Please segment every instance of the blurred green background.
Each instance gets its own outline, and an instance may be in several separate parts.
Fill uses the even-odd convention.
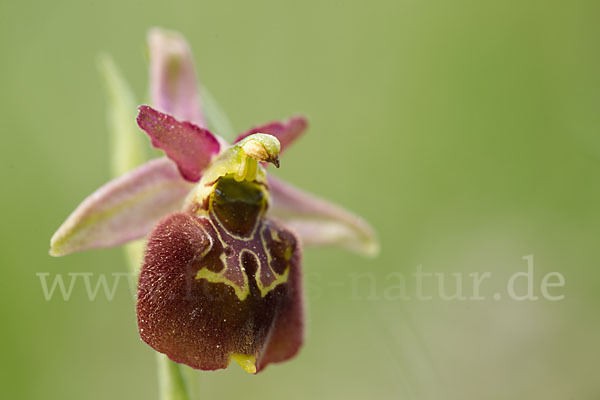
[[[598,360],[600,353],[599,185],[600,143],[600,1],[414,1],[138,1],[0,1],[0,112],[2,116],[2,241],[0,394],[4,399],[158,399],[154,354],[137,336],[133,299],[122,285],[113,300],[89,301],[82,285],[77,285],[69,302],[57,296],[46,302],[36,273],[96,272],[108,274],[127,271],[121,249],[94,251],[54,259],[47,255],[50,236],[81,199],[110,178],[105,96],[95,59],[102,50],[111,53],[141,100],[146,97],[147,73],[144,51],[145,31],[155,24],[184,32],[193,48],[200,76],[240,131],[252,125],[302,112],[310,117],[311,129],[286,155],[277,174],[299,186],[340,203],[368,219],[379,233],[383,253],[373,261],[334,249],[307,250],[304,262],[309,314],[307,341],[298,358],[252,377],[233,364],[229,370],[196,375],[201,399],[292,399],[599,399]],[[415,300],[410,276],[420,264],[424,271],[452,273],[491,272],[493,277],[482,285],[483,301]],[[527,269],[523,256],[534,254],[536,301],[514,301],[505,296],[509,275]],[[567,284],[550,292],[566,295],[562,301],[548,301],[540,296],[541,277],[552,271],[561,272]],[[406,275],[409,301],[385,297],[395,271]],[[356,281],[361,271],[371,274]]]

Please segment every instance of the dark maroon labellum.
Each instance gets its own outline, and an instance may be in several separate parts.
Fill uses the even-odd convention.
[[[216,185],[210,200],[207,216],[189,212],[172,214],[161,221],[150,236],[139,281],[137,309],[139,330],[142,339],[159,352],[167,354],[172,360],[203,370],[213,370],[227,367],[231,360],[238,361],[248,372],[258,372],[271,362],[283,361],[294,356],[301,346],[303,338],[303,314],[300,263],[300,250],[294,235],[273,220],[264,218],[267,204],[264,193],[259,184],[223,178]]]

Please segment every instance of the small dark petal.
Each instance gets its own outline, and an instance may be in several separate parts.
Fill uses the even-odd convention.
[[[170,115],[162,113],[148,106],[140,106],[137,120],[138,124],[150,137],[154,147],[164,150],[168,157],[176,163],[183,178],[189,181],[196,182],[201,178],[203,170],[207,167],[214,156],[219,152],[220,146],[217,138],[209,131],[186,121],[179,121]]]
[[[290,118],[287,122],[281,123],[283,122],[271,122],[263,125],[257,126],[238,136],[234,142],[235,144],[248,136],[257,133],[265,133],[274,136],[279,140],[281,148],[280,150],[280,154],[284,152],[294,141],[306,131],[308,124],[307,118],[300,116]]]
[[[160,222],[150,237],[139,282],[137,310],[139,331],[143,340],[156,350],[165,354],[175,361],[203,370],[224,369],[237,354],[254,357],[255,363],[250,370],[261,371],[268,363],[283,361],[294,356],[301,346],[303,335],[303,314],[300,269],[300,253],[292,234],[270,221],[264,221],[264,229],[274,233],[277,239],[289,247],[272,248],[271,257],[288,257],[289,272],[286,280],[265,291],[263,286],[259,287],[256,276],[265,258],[259,251],[259,238],[253,239],[246,249],[222,240],[210,220],[186,212],[170,215]],[[227,277],[228,282],[199,278],[198,272],[207,270],[215,276]],[[242,300],[237,290],[244,283],[248,291]],[[236,273],[246,278],[241,280]],[[221,260],[227,260],[226,267]]]

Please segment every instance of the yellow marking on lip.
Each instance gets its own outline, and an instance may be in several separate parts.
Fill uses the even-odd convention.
[[[215,225],[212,219],[209,215],[208,220],[208,221],[213,228],[215,232],[217,235],[217,237],[223,248],[225,249],[228,245],[222,238],[218,228]],[[218,222],[220,226],[222,226],[219,220]]]
[[[212,283],[222,283],[227,285],[233,288],[237,297],[242,301],[246,299],[250,291],[247,282],[245,282],[245,286],[241,287],[223,276],[221,273],[216,273],[207,269],[208,268],[204,268],[197,272],[195,279],[204,279]],[[244,273],[244,280],[247,281],[247,278]]]
[[[253,355],[248,355],[236,353],[232,353],[229,357],[229,362],[233,361],[237,363],[248,373],[255,374],[257,370],[256,367],[256,357]]]
[[[279,234],[276,230],[272,229],[269,230],[274,241],[279,242],[281,242],[281,240],[279,236]]]
[[[266,242],[264,236],[264,231],[268,228],[264,224],[259,233],[259,237],[261,241],[263,249],[267,257],[267,266],[271,271],[276,278],[270,285],[264,286],[260,278],[261,274],[262,264],[259,259],[259,264],[255,279],[260,292],[261,292],[261,297],[264,297],[277,286],[280,284],[286,283],[288,279],[290,266],[289,268],[289,264],[281,275],[277,274],[271,265],[272,259],[271,252],[267,249]],[[272,236],[275,231],[270,229]],[[278,233],[277,235],[278,242],[280,240]]]
[[[284,258],[288,261],[291,259],[293,252],[291,247],[287,247],[284,254]]]
[[[212,204],[209,209],[211,222],[214,220],[226,233],[229,236],[233,238],[238,240],[247,242],[253,240],[257,229],[263,217],[258,217],[252,229],[252,230],[248,236],[240,236],[236,235],[228,230],[222,223],[222,222],[212,208]],[[266,207],[263,206],[261,213],[264,214]],[[213,225],[219,236],[220,233],[214,224]]]
[[[244,253],[250,253],[255,259],[257,263],[257,271],[259,271],[261,262],[259,256],[253,251],[249,249],[242,249],[239,254],[238,256],[238,260],[240,268],[243,272],[245,276],[246,274],[245,267],[244,267],[242,259]]]
[[[223,283],[233,288],[236,295],[240,300],[240,301],[244,301],[246,299],[250,292],[247,275],[242,271],[242,275],[244,280],[244,284],[245,285],[241,286],[224,277],[223,274],[228,268],[226,256],[224,252],[220,254],[220,258],[224,266],[224,268],[221,272],[217,273],[206,268],[203,268],[197,272],[195,279],[204,279],[212,283]],[[219,239],[225,249],[226,245],[219,236]]]
[[[208,233],[203,226],[196,221],[198,227],[202,230],[205,235],[209,240],[209,244],[205,250],[200,254],[199,258],[201,259],[205,257],[212,249],[214,244],[213,239]]]
[[[282,275],[277,274],[271,269],[276,278],[269,286],[264,287],[260,279],[257,274],[256,280],[257,285],[261,293],[261,297],[264,297],[277,286],[280,284],[286,283],[288,279],[289,273],[289,265]]]

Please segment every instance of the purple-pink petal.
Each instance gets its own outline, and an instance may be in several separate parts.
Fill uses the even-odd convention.
[[[279,140],[281,147],[280,153],[282,152],[307,130],[308,122],[306,118],[301,116],[291,117],[287,122],[273,122],[258,126],[257,126],[246,132],[238,136],[234,142],[236,143],[248,136],[257,133],[263,133],[273,135]]]
[[[176,163],[183,177],[188,181],[197,182],[201,177],[203,171],[215,155],[219,153],[220,145],[218,139],[209,131],[186,121],[180,121],[169,115],[160,112],[148,106],[140,106],[137,120],[138,124],[150,137],[154,147],[164,150],[168,157]]]
[[[50,255],[59,256],[87,249],[116,246],[145,236],[161,217],[180,208],[186,196],[193,186],[182,178],[173,162],[164,157],[148,162],[101,187],[83,201],[61,226],[52,237]]]
[[[188,120],[201,127],[206,127],[197,88],[198,87],[191,51],[187,42],[180,34],[153,27],[148,34],[148,41],[150,56],[150,90],[151,104],[160,110],[172,115],[181,120]]]
[[[367,255],[374,255],[378,253],[379,247],[376,236],[374,231],[364,219],[339,206],[287,184],[269,174],[268,181],[271,198],[271,204],[268,215],[284,220],[286,226],[292,229],[305,246],[338,246]]]

